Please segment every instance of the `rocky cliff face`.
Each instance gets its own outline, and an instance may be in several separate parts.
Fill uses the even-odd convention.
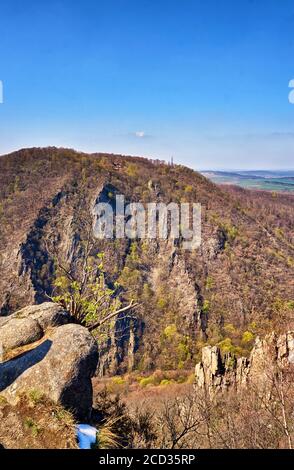
[[[127,316],[120,316],[109,331],[109,339],[99,338],[101,351],[100,373],[118,373],[133,369],[192,367],[200,344],[208,338],[218,340],[224,336],[227,326],[234,327],[234,337],[239,343],[248,324],[254,321],[258,324],[270,323],[284,315],[291,322],[291,301],[294,297],[293,275],[293,200],[290,196],[254,194],[240,191],[234,193],[218,188],[196,172],[178,165],[169,166],[164,163],[138,158],[99,154],[88,155],[64,149],[49,148],[24,150],[0,158],[0,317],[9,315],[25,305],[44,302],[52,292],[56,271],[56,257],[74,273],[79,271],[87,236],[94,219],[93,208],[98,200],[113,204],[115,194],[123,194],[128,202],[196,202],[202,204],[202,244],[199,250],[183,251],[178,240],[91,240],[93,247],[91,255],[94,259],[101,250],[105,255],[105,275],[110,286],[115,282],[120,283],[122,300],[128,303],[132,297],[140,303],[141,308]],[[36,325],[36,337],[41,333]]]
[[[267,335],[264,339],[257,338],[249,358],[242,357],[238,358],[231,354],[222,355],[219,347],[215,346],[213,347],[209,346],[202,348],[202,361],[196,365],[195,372],[195,387],[206,390],[212,396],[217,392],[241,388],[250,385],[256,387],[260,390],[270,392],[271,383],[278,372],[288,367],[294,367],[294,332],[291,331],[278,336],[274,333]]]

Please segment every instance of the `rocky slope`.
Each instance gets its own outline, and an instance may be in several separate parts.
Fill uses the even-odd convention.
[[[20,151],[0,158],[0,319],[27,305],[44,302],[52,293],[56,270],[56,257],[73,271],[79,271],[90,227],[94,221],[93,208],[98,200],[113,202],[115,194],[123,194],[128,202],[196,202],[202,204],[202,229],[203,241],[200,250],[183,251],[177,240],[169,241],[93,240],[92,257],[102,250],[105,254],[105,269],[108,283],[118,282],[121,287],[121,296],[126,302],[133,298],[140,302],[140,308],[127,316],[118,318],[110,332],[110,339],[106,340],[107,334],[99,338],[101,346],[100,373],[115,373],[133,369],[145,370],[149,368],[191,368],[205,343],[217,344],[239,355],[248,355],[256,335],[263,334],[275,328],[292,329],[294,288],[293,279],[293,198],[285,195],[254,193],[233,189],[220,189],[199,174],[187,168],[144,159],[102,154],[88,155],[65,149],[48,148],[44,149],[35,148]],[[42,325],[33,324],[36,338],[42,334]]]

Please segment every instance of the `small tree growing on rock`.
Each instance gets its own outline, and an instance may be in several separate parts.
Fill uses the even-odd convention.
[[[88,328],[89,331],[96,330],[104,324],[120,314],[130,310],[138,305],[132,300],[127,306],[123,306],[118,294],[119,286],[116,282],[111,289],[106,283],[103,264],[103,253],[97,254],[98,262],[86,252],[80,274],[78,275],[65,268],[62,264],[57,264],[61,275],[55,279],[54,285],[57,291],[57,295],[50,296],[52,300],[60,305],[71,314],[74,320],[78,323]]]

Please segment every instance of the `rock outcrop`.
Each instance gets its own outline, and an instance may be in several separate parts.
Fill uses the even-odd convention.
[[[59,306],[44,304],[37,307],[30,307],[19,312],[11,317],[0,329],[0,337],[3,341],[4,349],[8,346],[17,348],[21,345],[27,345],[24,352],[17,354],[13,358],[0,363],[0,394],[12,405],[16,403],[21,395],[32,391],[36,391],[54,402],[59,404],[72,411],[77,419],[88,419],[92,406],[92,389],[91,378],[94,374],[98,364],[98,350],[97,343],[87,329],[79,325],[73,324],[61,324],[70,318],[65,312],[60,311]],[[38,343],[33,343],[45,330],[46,334]],[[13,333],[17,339],[12,343]]]
[[[24,308],[7,317],[3,318],[0,324],[0,346],[4,352],[33,343],[33,342],[41,339],[49,328],[56,327],[70,322],[70,315],[62,308],[56,304],[51,302],[47,302],[40,305],[30,306]]]
[[[242,357],[238,358],[229,353],[222,356],[219,346],[207,346],[202,349],[202,361],[196,365],[195,372],[195,387],[206,390],[211,396],[219,391],[224,391],[233,388],[238,389],[249,384],[255,385],[260,389],[267,389],[276,371],[294,365],[294,331],[277,336],[274,332],[263,339],[257,338],[249,358]]]

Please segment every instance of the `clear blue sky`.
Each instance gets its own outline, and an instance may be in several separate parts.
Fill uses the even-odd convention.
[[[294,168],[294,106],[289,103],[289,81],[294,78],[294,0],[50,0],[0,0],[0,78],[4,86],[4,103],[0,105],[0,154],[22,147],[54,145],[70,147],[86,151],[106,151],[168,159],[172,154],[177,161],[197,169],[246,168]]]

